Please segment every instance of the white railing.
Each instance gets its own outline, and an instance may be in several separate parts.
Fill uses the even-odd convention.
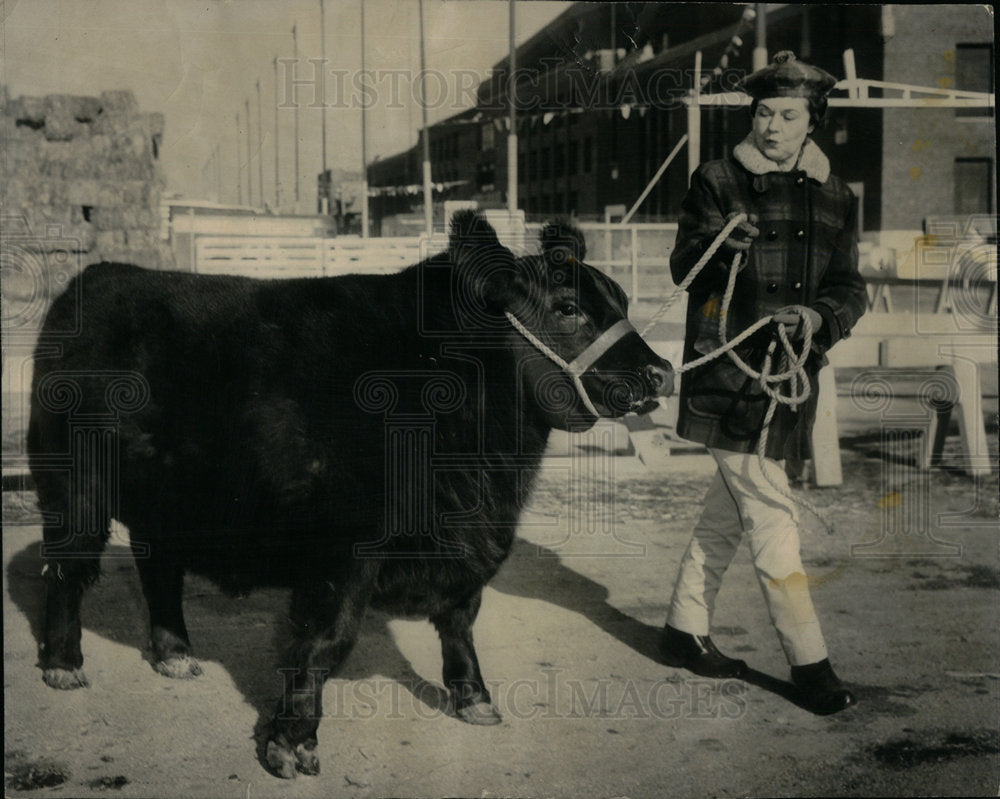
[[[446,238],[437,236],[429,241],[424,237],[377,238],[342,237],[328,238],[297,236],[222,236],[200,235],[194,238],[193,270],[205,274],[237,274],[264,277],[316,277],[355,273],[391,274],[447,247]],[[651,224],[581,223],[588,247],[587,261],[617,280],[633,300],[636,296],[648,299],[662,298],[673,286],[669,274],[669,257],[678,227],[671,223]],[[517,253],[534,250],[541,225],[528,224],[524,242],[506,241]]]
[[[662,299],[674,286],[669,270],[669,258],[675,242],[677,231],[677,223],[595,223],[580,223],[588,245],[587,263],[599,268],[622,285],[632,302],[638,299]]]
[[[418,238],[383,238],[363,240],[359,238],[206,236],[196,238],[195,271],[204,274],[237,274],[271,278],[328,276],[342,274],[383,274],[395,272],[417,262],[427,253],[426,240]]]

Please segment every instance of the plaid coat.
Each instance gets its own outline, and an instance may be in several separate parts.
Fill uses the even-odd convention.
[[[826,364],[825,351],[846,336],[868,306],[865,285],[857,267],[857,200],[845,182],[829,173],[829,162],[812,140],[807,140],[797,169],[780,173],[747,139],[737,146],[729,158],[702,164],[692,176],[690,188],[683,202],[677,240],[670,262],[673,279],[678,284],[689,272],[724,225],[727,215],[739,211],[756,216],[760,233],[749,250],[747,261],[738,276],[725,330],[730,339],[760,319],[790,304],[806,305],[821,314],[824,324],[813,340],[812,353],[806,364],[813,390],[811,400],[796,409],[779,405],[770,428],[766,455],[773,459],[809,457],[809,436],[815,415],[818,370]],[[738,452],[755,452],[769,398],[724,355],[682,376],[678,435],[714,448]],[[723,245],[689,288],[684,357],[686,363],[719,347],[718,328],[719,311],[734,253]],[[737,354],[758,371],[774,328],[767,326],[737,349]]]

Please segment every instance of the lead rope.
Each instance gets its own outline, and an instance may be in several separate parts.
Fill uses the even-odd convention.
[[[811,349],[813,331],[812,322],[807,314],[801,314],[803,335],[801,351],[797,353],[782,324],[777,327],[778,338],[771,340],[760,370],[755,370],[734,352],[734,348],[774,320],[772,315],[760,319],[731,340],[727,338],[726,324],[742,253],[736,253],[731,264],[726,288],[719,312],[719,338],[723,345],[708,354],[675,368],[675,373],[682,374],[726,354],[742,373],[756,382],[770,399],[758,441],[756,453],[762,473],[770,485],[782,496],[806,509],[815,516],[829,533],[833,534],[833,528],[814,505],[803,497],[796,497],[775,482],[765,468],[766,452],[770,423],[779,404],[795,407],[804,403],[811,395],[811,388],[804,366]],[[690,285],[737,226],[748,218],[741,212],[729,220],[684,279],[651,318],[639,335],[644,338]],[[778,361],[778,371],[772,371],[775,352],[779,339],[783,349]],[[781,393],[783,385],[788,393]]]

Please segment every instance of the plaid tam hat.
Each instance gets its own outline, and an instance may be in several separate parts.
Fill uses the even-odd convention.
[[[819,99],[826,96],[836,83],[836,79],[829,73],[817,67],[799,61],[792,51],[783,51],[776,54],[771,64],[749,75],[741,81],[739,88],[757,100],[778,97],[799,97]]]

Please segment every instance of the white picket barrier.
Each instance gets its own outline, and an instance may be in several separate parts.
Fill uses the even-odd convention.
[[[431,251],[422,239],[409,237],[368,239],[344,236],[335,238],[295,237],[203,236],[196,240],[195,271],[201,274],[233,274],[269,278],[316,277],[344,274],[386,274],[398,271],[417,262]]]

